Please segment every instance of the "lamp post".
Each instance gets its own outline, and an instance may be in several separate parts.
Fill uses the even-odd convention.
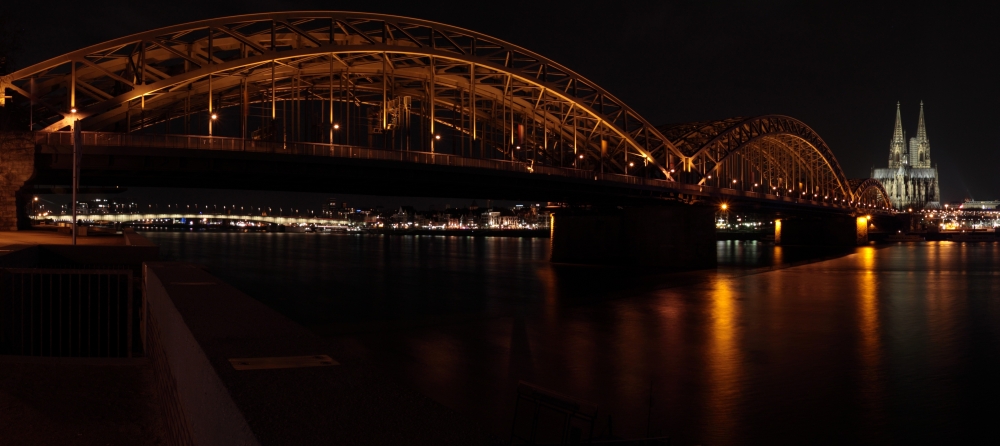
[[[72,168],[73,170],[72,175],[71,196],[72,218],[71,222],[72,234],[72,245],[77,245],[77,198],[79,178],[79,161],[82,154],[82,133],[79,119],[75,119],[74,124],[73,153]],[[77,109],[73,108],[71,111],[75,114]]]

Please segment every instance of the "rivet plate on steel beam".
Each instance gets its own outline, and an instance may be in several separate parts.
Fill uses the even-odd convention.
[[[314,367],[322,367],[338,365],[340,364],[327,355],[311,355],[309,356],[273,357],[251,358],[230,358],[229,361],[236,370],[280,369],[291,368]]]

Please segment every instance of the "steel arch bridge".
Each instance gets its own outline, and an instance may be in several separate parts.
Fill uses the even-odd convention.
[[[876,179],[869,178],[867,179],[854,179],[850,180],[854,197],[856,197],[858,207],[864,208],[883,209],[891,209],[892,207],[889,197],[881,182]]]
[[[804,123],[782,115],[656,127],[601,87],[560,64],[521,47],[469,30],[415,18],[355,12],[277,12],[218,18],[162,28],[94,45],[24,68],[0,80],[17,105],[30,108],[33,132],[64,132],[78,119],[93,141],[114,139],[113,135],[200,135],[276,144],[308,143],[430,153],[524,164],[526,171],[593,173],[595,179],[622,176],[653,183],[686,186],[688,191],[732,190],[852,208],[864,200],[849,183],[829,147]]]

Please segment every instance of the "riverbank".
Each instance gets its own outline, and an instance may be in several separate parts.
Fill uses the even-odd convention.
[[[23,231],[6,231],[0,232],[0,248],[12,245],[72,245],[72,236],[55,230],[34,229]],[[82,236],[77,238],[77,245],[82,246],[122,246],[126,245],[124,237],[120,234],[92,234],[85,237]]]
[[[549,238],[552,232],[548,229],[471,229],[463,230],[459,229],[453,230],[429,230],[425,229],[413,230],[386,230],[370,230],[365,232],[370,233],[388,235],[413,235],[446,236],[487,237],[538,237]]]
[[[159,247],[127,228],[122,235],[101,237],[107,246],[71,246],[55,231],[0,233],[0,265],[18,269],[0,269],[0,283],[17,285],[0,287],[0,329],[0,415],[0,444],[145,444],[318,444],[330,442],[352,444],[496,444],[497,440],[464,416],[391,379],[358,356],[356,344],[321,338],[197,267],[186,263],[154,261]],[[92,313],[104,317],[98,330],[90,319]],[[326,358],[325,362],[302,363],[302,358]],[[262,363],[259,367],[238,367],[245,362]],[[94,304],[98,311],[73,310]],[[307,241],[312,237],[280,237]]]
[[[138,445],[157,445],[168,444],[160,401],[155,391],[153,368],[147,358],[121,355],[120,306],[111,306],[110,299],[113,295],[119,305],[122,294],[111,294],[112,286],[120,287],[123,282],[112,279],[128,273],[124,269],[132,267],[137,274],[142,261],[155,258],[158,248],[133,232],[121,234],[92,232],[77,239],[77,246],[72,246],[72,237],[53,228],[0,232],[0,268],[0,282],[0,405],[0,444],[79,445],[131,444]],[[97,309],[105,318],[96,324],[85,309]],[[93,327],[103,327],[92,343]],[[104,285],[96,289],[90,286],[91,281]],[[83,304],[83,295],[95,300]]]

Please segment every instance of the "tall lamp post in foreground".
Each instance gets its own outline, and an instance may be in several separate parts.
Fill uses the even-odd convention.
[[[77,198],[79,177],[80,161],[82,153],[82,137],[80,120],[75,118],[74,123],[72,174],[72,196],[71,200],[72,214],[71,226],[72,230],[72,245],[77,245]],[[70,112],[77,113],[74,107]]]

